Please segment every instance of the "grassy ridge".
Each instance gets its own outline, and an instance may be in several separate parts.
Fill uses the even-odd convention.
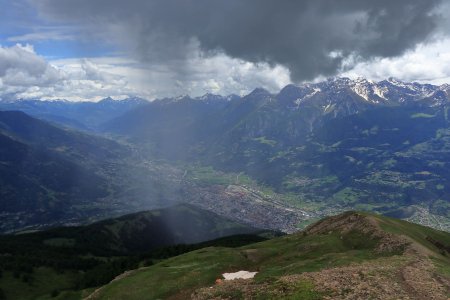
[[[380,239],[357,230],[345,232],[335,230],[324,234],[311,234],[299,233],[233,249],[220,247],[211,247],[198,250],[166,260],[147,268],[140,269],[128,276],[105,286],[98,295],[97,299],[141,299],[145,298],[160,299],[171,297],[188,298],[197,288],[212,286],[217,278],[221,278],[221,273],[242,270],[259,271],[254,280],[255,284],[262,284],[270,287],[266,298],[260,299],[270,299],[270,289],[278,290],[277,285],[281,284],[278,279],[283,276],[318,271],[327,268],[361,263],[384,258],[401,261],[398,250],[380,252],[376,250]],[[450,246],[450,234],[407,222],[385,217],[366,215],[372,218],[387,232],[407,236],[430,249],[437,267],[441,270],[441,274],[450,273],[450,261],[445,253],[429,239],[432,238],[444,245]],[[293,299],[320,299],[320,294],[313,292],[313,288],[308,288],[308,282],[300,282],[298,289],[292,289]],[[227,290],[227,293],[232,293],[237,300],[243,297],[242,290]],[[303,295],[304,298],[296,298],[296,295]],[[216,296],[228,296],[223,294]]]
[[[221,273],[242,270],[258,271],[255,281],[272,281],[280,276],[294,274],[301,272],[316,271],[328,266],[344,265],[353,262],[360,262],[378,257],[371,247],[367,247],[350,236],[346,236],[342,239],[339,233],[333,233],[326,236],[301,236],[297,235],[283,237],[235,249],[218,247],[202,249],[169,259],[148,268],[140,270],[128,277],[108,285],[101,294],[101,299],[142,299],[146,297],[153,299],[165,298],[177,294],[189,294],[196,288],[213,284],[216,279],[221,277]]]

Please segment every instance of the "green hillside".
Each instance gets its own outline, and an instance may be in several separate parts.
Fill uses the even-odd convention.
[[[22,112],[10,111],[0,111],[0,205],[2,213],[0,220],[0,232],[12,231],[34,225],[41,226],[60,223],[68,220],[85,219],[97,213],[102,204],[102,199],[111,195],[118,187],[108,174],[113,162],[122,161],[121,157],[128,155],[129,149],[113,141],[107,139],[57,127],[43,121],[35,119]]]
[[[227,220],[217,215],[189,205],[180,205],[173,207],[128,215],[95,223],[87,226],[69,227],[62,227],[39,232],[0,236],[0,296],[7,299],[36,299],[40,297],[69,293],[80,296],[83,290],[105,284],[124,271],[155,263],[169,257],[211,245],[224,245],[234,247],[267,239],[258,235],[264,233],[254,228]]]
[[[447,299],[450,286],[450,260],[448,256],[450,249],[450,234],[395,219],[360,213],[349,212],[335,217],[327,218],[312,225],[302,232],[238,248],[212,247],[198,250],[166,260],[154,265],[131,272],[105,286],[91,295],[88,299],[291,299],[371,299]],[[255,279],[227,281],[221,284],[215,284],[215,280],[222,277],[223,272],[235,272],[239,270],[258,271]]]

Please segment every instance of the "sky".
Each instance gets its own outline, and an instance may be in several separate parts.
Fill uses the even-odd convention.
[[[169,0],[0,0],[0,99],[65,99],[73,101],[94,101],[110,96],[116,99],[136,96],[151,99],[184,95],[198,96],[206,93],[223,94],[245,94],[259,86],[275,93],[289,83],[313,82],[336,76],[377,80],[393,77],[405,81],[415,81],[437,84],[450,83],[450,1],[438,0]]]

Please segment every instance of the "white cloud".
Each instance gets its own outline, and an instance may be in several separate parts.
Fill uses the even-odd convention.
[[[352,69],[343,73],[342,76],[347,76],[352,78],[357,77],[363,77],[375,80],[381,80],[391,76],[406,81],[413,81],[437,84],[450,83],[450,39],[448,38],[426,44],[421,44],[415,49],[406,53],[402,56],[397,58],[382,58],[356,64]]]
[[[242,95],[249,92],[257,87],[263,87],[273,92],[277,92],[290,82],[289,72],[286,68],[279,66],[272,67],[265,63],[257,64],[244,61],[244,60],[232,58],[222,53],[218,53],[212,56],[205,56],[198,54],[192,54],[188,59],[183,61],[184,65],[181,72],[177,69],[165,64],[157,65],[147,65],[145,69],[142,69],[143,74],[139,74],[144,81],[142,83],[151,87],[145,92],[152,94],[156,97],[184,94],[188,94],[192,96],[198,96],[208,92],[217,93],[225,95],[234,93]],[[143,85],[139,85],[138,89],[145,89]]]
[[[2,82],[2,93],[13,94],[29,87],[34,86],[44,87],[52,85],[63,79],[64,75],[57,69],[48,64],[44,58],[36,55],[32,46],[28,45],[21,45],[19,44],[13,47],[5,48],[0,46],[0,78]]]
[[[69,64],[67,67],[58,66],[50,63],[43,57],[36,53],[31,45],[24,45],[18,44],[11,47],[0,47],[0,95],[4,98],[15,99],[26,98],[38,98],[53,99],[62,98],[70,100],[96,100],[102,98],[106,95],[111,95],[119,97],[133,93],[126,88],[127,83],[122,76],[111,74],[106,71],[101,70],[96,66],[87,60],[79,60],[77,64],[71,69]]]
[[[76,38],[71,34],[67,33],[66,30],[45,30],[41,31],[35,32],[21,35],[8,37],[7,41],[12,42],[25,42],[37,41],[60,40],[73,40]]]
[[[18,45],[10,47],[0,47],[0,94],[5,98],[23,98],[66,99],[74,101],[89,100],[98,100],[105,97],[122,98],[129,96],[138,96],[150,99],[174,96],[185,94],[196,96],[204,94],[208,92],[226,95],[231,93],[242,94],[247,93],[256,87],[263,87],[275,92],[290,82],[288,69],[278,66],[273,67],[266,64],[256,64],[233,58],[221,53],[210,56],[192,54],[188,60],[184,60],[182,71],[167,64],[143,64],[131,59],[120,57],[98,57],[94,58],[47,60],[35,52],[31,45]]]
[[[98,100],[105,97],[122,98],[129,96],[138,96],[150,99],[174,96],[185,94],[196,96],[209,92],[226,95],[231,93],[246,94],[256,87],[263,87],[273,92],[277,92],[290,82],[289,72],[285,67],[251,63],[240,59],[232,58],[222,53],[217,53],[208,56],[194,51],[187,60],[171,62],[183,64],[181,68],[166,63],[141,63],[136,60],[122,56],[117,56],[74,59],[47,60],[36,53],[31,45],[18,45],[10,47],[0,47],[0,96],[14,98],[66,99],[75,101],[86,100]],[[398,58],[381,58],[359,63],[353,66],[353,62],[348,62],[350,69],[343,72],[339,76],[360,77],[376,80],[382,80],[388,77],[395,77],[405,81],[417,81],[437,84],[450,83],[450,39],[443,39],[429,44],[424,44]]]

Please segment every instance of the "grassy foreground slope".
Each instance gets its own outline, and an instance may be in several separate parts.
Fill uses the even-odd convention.
[[[85,226],[63,227],[37,232],[0,236],[0,299],[46,299],[60,297],[60,299],[79,299],[89,293],[89,289],[106,284],[125,271],[152,264],[172,256],[212,245],[225,245],[229,247],[239,246],[267,239],[259,236],[260,230],[228,220],[210,212],[185,204],[167,208],[137,213],[102,221]]]
[[[450,288],[450,234],[399,220],[362,213],[351,212],[324,219],[295,234],[237,248],[211,247],[198,250],[166,260],[152,266],[131,271],[91,294],[88,299],[304,299],[448,299]],[[222,278],[221,274],[225,272],[234,272],[239,270],[258,271],[254,279],[227,281],[220,284],[215,284],[216,279]]]

